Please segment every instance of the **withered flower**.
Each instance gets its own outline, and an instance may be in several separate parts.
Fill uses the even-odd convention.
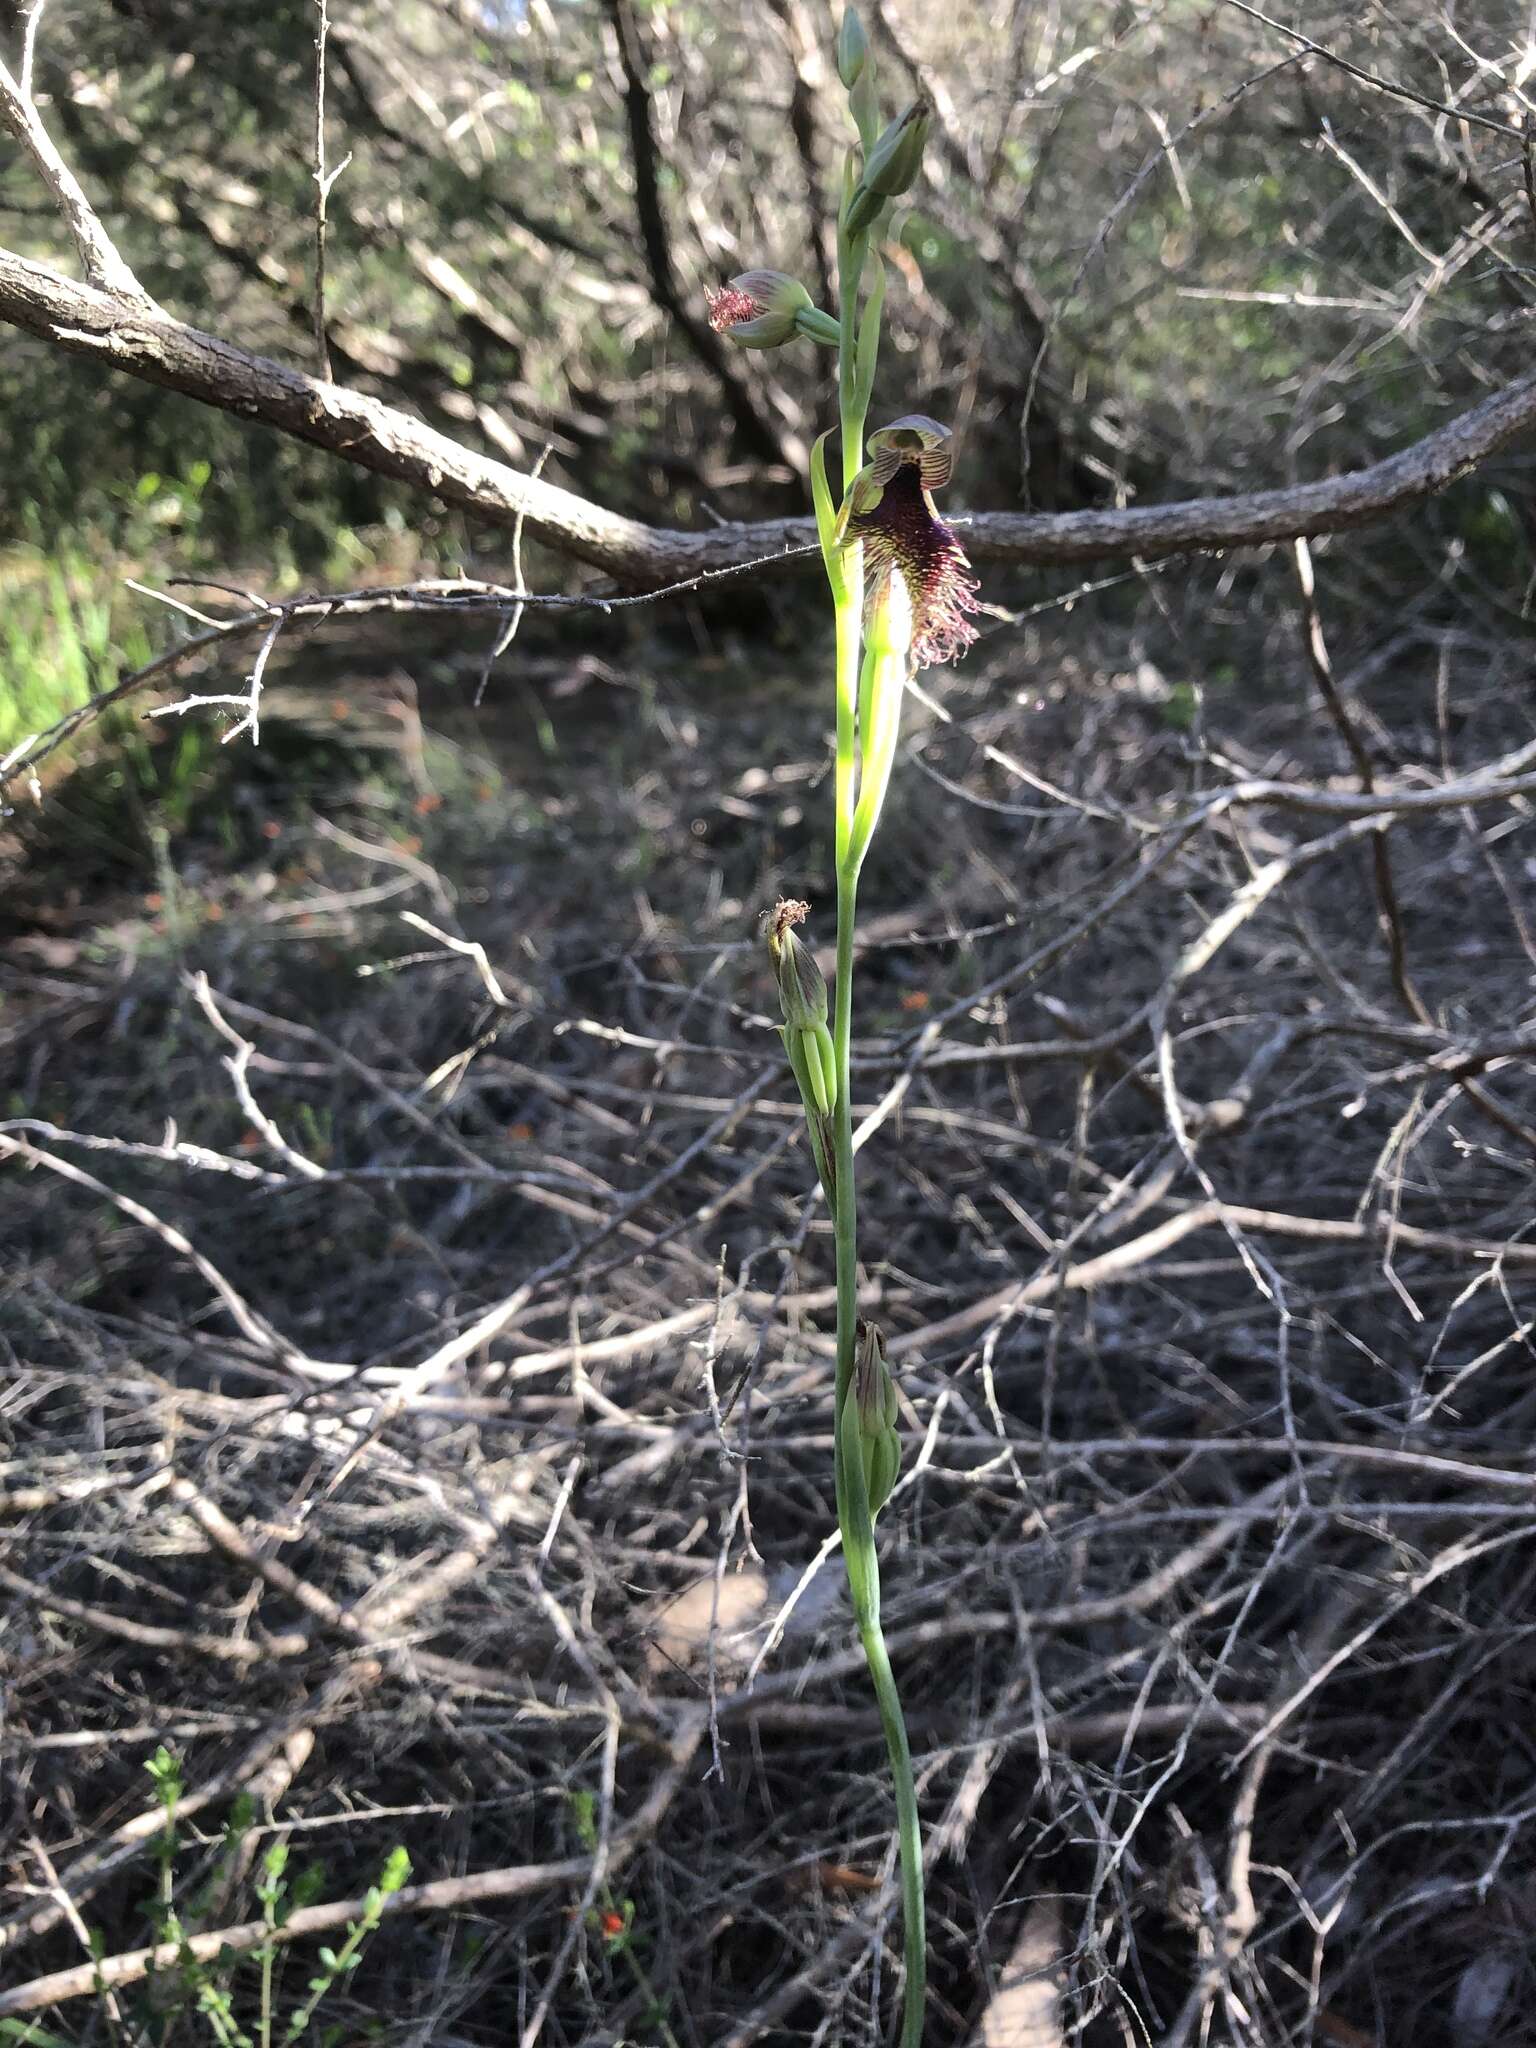
[[[828,997],[826,981],[813,953],[796,937],[794,928],[809,916],[810,904],[800,900],[781,899],[767,918],[767,939],[786,1025],[808,1031],[827,1021]]]
[[[827,1025],[828,993],[824,976],[811,951],[796,937],[794,928],[809,914],[809,905],[801,900],[780,900],[766,920],[766,935],[784,1019],[784,1042],[808,1105],[824,1118],[830,1118],[838,1093],[837,1066],[833,1044]]]

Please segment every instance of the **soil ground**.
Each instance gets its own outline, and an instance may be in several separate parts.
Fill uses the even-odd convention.
[[[827,741],[820,683],[796,677],[779,620],[767,679],[723,638],[521,642],[475,710],[476,657],[318,642],[273,689],[262,751],[99,750],[11,825],[0,962],[0,1492],[6,1802],[0,1814],[0,2013],[32,2017],[54,2040],[199,2038],[188,1991],[130,1960],[164,1928],[165,1885],[209,1949],[259,1919],[263,1855],[286,1839],[318,1923],[277,1953],[278,2025],[398,1844],[411,1877],[324,2007],[347,2042],[855,2043],[884,2037],[901,1969],[883,1756],[830,1547],[830,1241],[777,1042],[757,921],[781,891],[813,900],[812,938],[830,944]],[[1524,642],[1412,619],[1339,652],[1339,685],[1391,818],[1360,800],[1359,766],[1318,698],[1294,623],[1234,628],[1235,673],[1195,690],[1152,607],[1114,624],[1049,615],[925,687],[866,885],[857,1022],[865,1293],[899,1367],[906,1468],[881,1524],[886,1620],[914,1738],[931,1863],[931,2042],[1477,2044],[1530,2038],[1534,1375],[1531,802],[1518,785],[1533,726]],[[233,1950],[207,1966],[242,2029],[259,2025],[261,1966]],[[172,1854],[145,1765],[164,1745],[181,1774]]]

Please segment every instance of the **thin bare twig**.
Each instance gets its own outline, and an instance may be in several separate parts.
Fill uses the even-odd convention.
[[[20,80],[0,59],[0,125],[4,125],[29,153],[41,177],[54,198],[75,240],[88,285],[117,305],[119,319],[124,305],[151,308],[152,301],[116,248],[72,171],[59,153],[41,119],[30,91],[36,34],[43,8],[36,4],[28,21]]]
[[[1369,71],[1265,13],[1245,0],[1225,0],[1237,11],[1286,37],[1305,51],[1372,90],[1416,106],[1423,110],[1515,139],[1522,135],[1519,128],[1489,116],[1433,99],[1402,83]]]
[[[332,168],[327,168],[326,129],[327,52],[330,29],[328,0],[315,0],[316,7],[313,127],[315,205],[314,210],[314,297],[313,312],[317,375],[325,384],[333,381],[326,322],[326,270],[329,196],[335,183],[351,162],[351,152]]]

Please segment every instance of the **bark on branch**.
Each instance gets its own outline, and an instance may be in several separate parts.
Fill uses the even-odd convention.
[[[400,410],[195,329],[150,304],[134,304],[0,249],[0,318],[49,343],[310,443],[379,474],[423,489],[490,522],[511,526],[521,517],[527,534],[642,590],[712,571],[753,568],[816,541],[810,518],[723,524],[703,532],[651,527],[464,447]],[[965,523],[966,546],[977,562],[1059,565],[1250,546],[1372,525],[1440,490],[1536,423],[1536,370],[1396,454],[1363,468],[1307,485],[1124,509],[1043,514],[983,513]]]

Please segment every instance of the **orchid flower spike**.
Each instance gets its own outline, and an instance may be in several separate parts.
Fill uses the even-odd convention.
[[[939,518],[931,493],[948,482],[952,469],[951,430],[928,417],[912,413],[867,436],[869,459],[850,487],[846,539],[863,543],[866,602],[873,605],[885,595],[890,577],[900,576],[912,610],[912,665],[918,669],[958,658],[977,637],[969,615],[977,610],[977,583],[961,544],[952,529]]]
[[[710,327],[736,345],[751,349],[777,348],[801,335],[834,346],[839,340],[838,322],[815,306],[805,286],[786,274],[771,270],[755,270],[736,276],[720,289],[707,291]]]

